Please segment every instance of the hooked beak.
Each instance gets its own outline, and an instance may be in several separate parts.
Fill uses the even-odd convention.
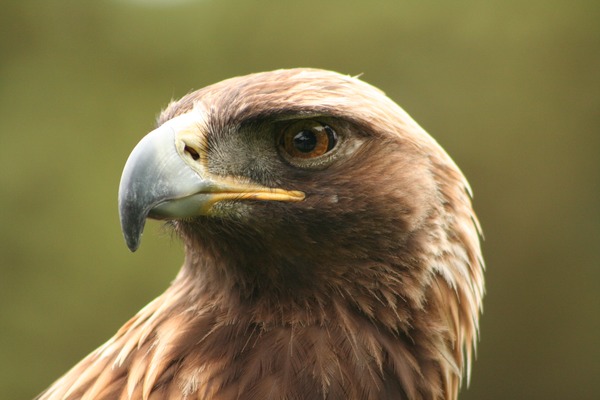
[[[211,205],[223,200],[254,200],[298,202],[303,200],[305,196],[303,192],[276,188],[270,188],[232,178],[212,175],[207,171],[205,164],[206,154],[202,153],[200,143],[205,139],[198,127],[197,118],[192,112],[174,118],[148,134],[136,146],[126,162],[121,179],[118,198],[121,226],[127,246],[133,252],[139,247],[146,218],[163,219],[177,219],[210,214]]]

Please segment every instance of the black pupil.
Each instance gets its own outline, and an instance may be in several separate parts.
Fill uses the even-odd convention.
[[[294,135],[293,142],[294,146],[297,150],[301,152],[306,153],[310,152],[314,150],[317,144],[317,137],[312,131],[308,130],[303,130]]]

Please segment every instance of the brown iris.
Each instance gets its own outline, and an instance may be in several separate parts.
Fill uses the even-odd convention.
[[[330,126],[314,120],[301,120],[293,123],[284,128],[280,140],[280,146],[287,154],[295,158],[307,159],[318,157],[328,152],[333,149],[337,142],[337,134]]]

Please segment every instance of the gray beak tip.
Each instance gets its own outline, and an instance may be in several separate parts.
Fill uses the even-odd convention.
[[[140,240],[135,238],[127,237],[125,239],[127,246],[132,253],[136,251],[139,247],[140,243]]]
[[[135,252],[139,248],[146,218],[146,213],[140,212],[127,212],[128,207],[123,207],[120,211],[121,226],[124,238],[127,246],[131,252]]]

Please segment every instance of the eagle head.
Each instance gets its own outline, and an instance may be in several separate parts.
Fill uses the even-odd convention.
[[[75,389],[72,383],[70,393],[111,393],[128,398],[160,398],[247,399],[455,399],[462,376],[468,373],[477,336],[483,291],[483,265],[479,242],[479,226],[471,205],[469,184],[451,158],[413,119],[381,91],[355,77],[314,69],[293,69],[260,73],[226,80],[197,91],[169,104],[159,117],[158,127],[139,142],[126,163],[119,191],[119,210],[126,243],[133,252],[138,248],[146,218],[165,220],[184,241],[186,256],[182,270],[168,291],[129,322],[109,343],[90,356],[86,367],[110,366],[115,376],[90,378]]]

